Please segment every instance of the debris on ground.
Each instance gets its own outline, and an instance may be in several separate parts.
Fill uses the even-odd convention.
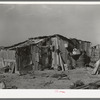
[[[68,77],[59,77],[58,80],[70,80],[70,78]]]
[[[51,76],[54,78],[65,77],[69,76],[68,75],[64,73],[58,74],[57,73]]]
[[[46,74],[48,73],[43,73],[42,72],[41,77],[48,77],[50,76]]]
[[[14,86],[10,86],[12,87],[8,87],[5,89],[18,89],[18,87]]]
[[[27,74],[28,75],[23,75],[23,79],[35,79],[36,78],[35,75]]]
[[[0,89],[6,89],[6,85],[4,81],[0,81]]]
[[[53,81],[49,81],[49,82],[44,83],[44,87],[45,86],[49,85],[53,83]]]
[[[67,74],[63,73],[59,74],[55,74],[51,77],[56,78],[58,78],[58,80],[70,80],[70,79]]]
[[[84,85],[78,86],[73,85],[69,88],[74,89],[99,89],[100,87],[100,79],[99,81],[93,82],[86,85],[82,84]]]
[[[73,89],[100,89],[100,76],[96,75],[94,76],[90,74],[87,74],[87,72],[94,70],[90,68],[89,69],[88,67],[86,72],[85,68],[76,68],[75,70],[63,71],[65,72],[60,71],[48,70],[41,71],[37,71],[31,72],[26,75],[19,76],[18,74],[14,73],[15,74],[8,73],[0,74],[0,81],[3,81],[6,85],[6,89],[18,89],[16,88],[21,89],[70,89],[68,88]],[[98,80],[99,80],[99,82],[95,82]],[[76,84],[76,88],[75,86]],[[71,79],[68,79],[69,78]],[[77,81],[79,82],[76,82]],[[72,86],[74,87],[71,87]]]
[[[100,73],[100,59],[97,61],[96,62],[94,65],[94,69],[92,73],[92,75],[95,75]]]
[[[1,74],[9,72],[11,70],[9,66],[4,66],[6,67],[0,68],[0,73],[3,73]]]
[[[63,73],[59,74],[57,73],[51,76],[54,78],[64,77],[68,77],[67,76],[66,74],[61,74]]]
[[[84,84],[85,83],[80,80],[77,80],[77,81],[71,84],[70,87],[72,89],[74,89],[80,86],[83,86]]]
[[[0,75],[0,79],[2,79],[6,77],[4,75]]]

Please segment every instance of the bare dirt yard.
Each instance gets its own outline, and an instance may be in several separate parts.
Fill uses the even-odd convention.
[[[89,68],[85,69],[86,68],[76,68],[78,69],[69,70],[64,72],[60,71],[51,70],[37,71],[32,72],[27,74],[28,75],[21,75],[21,76],[17,74],[6,73],[4,74],[0,74],[0,81],[4,81],[7,87],[15,86],[19,89],[69,89],[71,84],[76,81],[79,80],[83,81],[86,85],[87,84],[91,82],[93,82],[97,80],[100,80],[100,76],[98,75],[91,75],[91,73],[93,69]]]

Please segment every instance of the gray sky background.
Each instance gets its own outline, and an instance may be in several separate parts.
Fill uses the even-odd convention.
[[[46,35],[50,35],[58,33],[69,38],[69,37],[74,38],[90,41],[94,44],[92,45],[99,44],[100,42],[100,5],[42,5],[34,5],[36,4],[28,5],[21,5],[15,4],[17,5],[11,4],[13,5],[6,5],[8,4],[2,5],[1,3],[0,8],[0,45],[4,46],[8,46],[25,40],[31,37]]]

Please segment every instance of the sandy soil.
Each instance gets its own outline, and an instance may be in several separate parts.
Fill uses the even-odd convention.
[[[100,80],[100,76],[98,75],[91,75],[91,73],[93,69],[90,68],[86,69],[82,68],[78,68],[76,69],[67,71],[63,72],[63,73],[67,75],[67,77],[61,77],[58,75],[62,73],[62,71],[49,70],[41,71],[35,71],[26,75],[23,75],[21,76],[17,74],[9,74],[11,73],[0,74],[0,80],[5,82],[6,86],[8,87],[15,86],[19,89],[68,89],[70,88],[70,84],[78,80],[82,80],[85,84],[96,81],[96,80]]]

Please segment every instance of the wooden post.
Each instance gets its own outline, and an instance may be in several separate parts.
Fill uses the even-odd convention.
[[[57,67],[60,66],[60,62],[59,55],[56,51],[57,57]],[[57,48],[55,49],[59,50],[58,39],[56,35],[56,46]]]
[[[4,60],[4,58],[2,58],[2,67],[5,67]]]
[[[31,52],[31,56],[32,64],[33,65],[34,61],[33,63],[33,48],[31,44],[30,47],[31,51],[29,52]],[[34,70],[34,68],[32,65],[32,69]]]

